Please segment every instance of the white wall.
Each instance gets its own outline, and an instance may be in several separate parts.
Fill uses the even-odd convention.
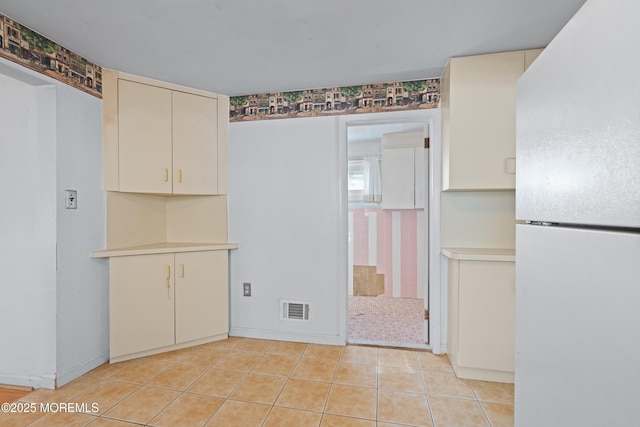
[[[2,203],[0,211],[0,289],[0,340],[2,348],[0,352],[0,383],[53,387],[56,372],[56,222],[55,161],[56,157],[55,134],[55,89],[51,86],[35,87],[4,76],[0,81],[0,180]]]
[[[346,153],[340,153],[337,135],[338,123],[335,117],[320,117],[231,123],[229,150],[229,241],[239,242],[239,249],[230,252],[230,287],[231,335],[335,344],[345,343],[344,317],[346,313],[346,225],[341,215],[343,192],[340,187],[341,155],[346,165]],[[280,298],[305,301],[311,303],[311,322],[280,321]],[[253,296],[242,297],[242,282],[251,282]]]
[[[53,388],[56,384],[60,386],[108,359],[108,270],[106,261],[90,259],[90,251],[105,247],[104,194],[101,188],[101,100],[66,85],[23,68],[0,58],[0,90],[4,102],[0,104],[0,186],[8,200],[17,200],[14,208],[0,210],[0,267],[4,273],[0,281],[0,325],[20,324],[15,328],[2,328],[0,335],[3,350],[0,354],[0,383]],[[67,188],[78,190],[78,210],[64,210],[64,192]]]
[[[440,110],[428,110],[343,116],[236,122],[230,124],[229,173],[229,241],[239,243],[239,249],[230,252],[230,285],[231,335],[334,344],[344,344],[346,340],[346,325],[348,270],[346,173],[347,169],[347,128],[352,125],[367,124],[421,122],[430,124],[432,144],[430,163],[432,196],[429,208],[433,221],[430,225],[430,250],[424,255],[432,259],[429,275],[431,283],[439,284],[439,219],[440,169],[439,164]],[[312,303],[312,323],[279,321],[280,298],[298,299]],[[434,308],[432,318],[432,337],[440,338],[439,310]],[[252,282],[253,297],[242,297],[242,282]],[[439,305],[440,287],[430,287],[430,299]]]
[[[441,228],[442,232],[441,241],[443,247],[488,248],[515,248],[515,191],[483,191],[481,192],[442,192],[441,197]]]
[[[57,89],[57,172],[56,176],[58,269],[57,274],[57,364],[58,386],[65,383],[108,360],[108,261],[104,259],[93,259],[88,256],[92,251],[105,248],[105,197],[102,186],[102,100],[63,84],[58,84]],[[78,209],[70,210],[64,208],[64,193],[66,189],[77,190]]]

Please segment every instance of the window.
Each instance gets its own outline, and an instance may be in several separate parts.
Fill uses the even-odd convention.
[[[348,163],[348,185],[349,201],[362,201],[364,192],[364,160],[350,160]]]

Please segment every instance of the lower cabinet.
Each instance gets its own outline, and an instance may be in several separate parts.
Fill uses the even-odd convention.
[[[511,261],[450,260],[448,262],[448,355],[457,376],[461,378],[503,382],[513,382],[515,357],[515,263]]]
[[[128,359],[186,346],[190,343],[197,344],[227,337],[229,327],[228,316],[228,252],[224,250],[110,257],[110,358],[112,362]]]

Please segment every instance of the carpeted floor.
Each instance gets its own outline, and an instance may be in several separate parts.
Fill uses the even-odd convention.
[[[375,297],[361,296],[349,296],[348,342],[352,344],[365,344],[415,348],[426,348],[423,329],[424,315],[424,301],[420,298],[393,298],[380,295]]]

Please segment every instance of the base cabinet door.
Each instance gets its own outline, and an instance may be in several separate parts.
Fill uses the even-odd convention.
[[[176,275],[175,303],[176,317],[176,344],[216,335],[228,333],[229,324],[228,299],[228,251],[204,251],[202,252],[175,253]]]
[[[173,276],[174,254],[155,254],[134,256],[112,257],[110,261],[110,352],[111,358],[175,344],[174,327],[174,293]]]

